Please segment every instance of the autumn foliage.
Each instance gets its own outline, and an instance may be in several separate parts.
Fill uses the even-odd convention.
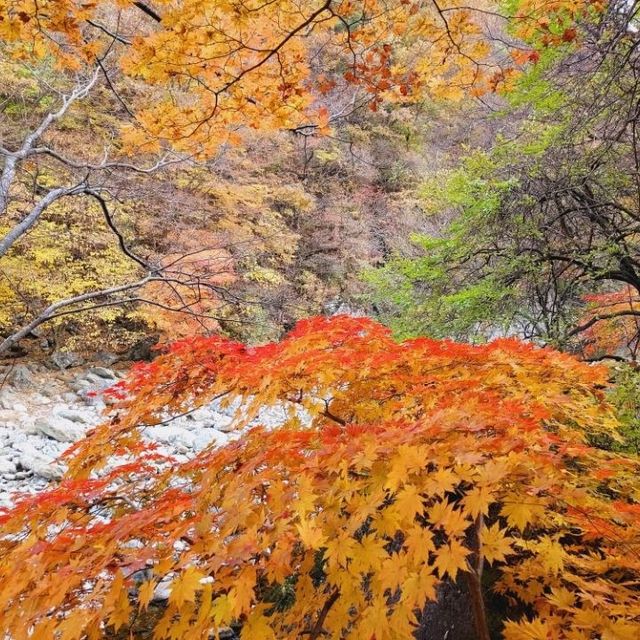
[[[640,515],[637,461],[588,446],[589,435],[615,432],[615,423],[602,394],[607,372],[554,351],[507,339],[479,347],[426,339],[395,343],[385,328],[370,320],[342,316],[304,320],[280,343],[251,348],[216,336],[178,342],[152,363],[137,367],[127,383],[111,392],[121,398],[110,420],[67,452],[68,473],[60,485],[33,497],[26,497],[1,518],[0,606],[2,626],[14,638],[103,638],[108,629],[126,629],[148,606],[159,580],[171,580],[171,595],[153,638],[203,639],[232,622],[242,624],[242,638],[409,638],[424,602],[437,598],[438,583],[465,576],[472,596],[480,594],[482,567],[491,565],[498,578],[493,586],[512,606],[503,633],[509,639],[633,640],[640,632]],[[163,456],[144,441],[144,427],[216,399],[237,406],[235,424],[244,436],[223,448],[211,447],[183,464]],[[253,422],[262,407],[283,407],[283,425],[270,429]],[[478,625],[483,620],[482,601],[474,598]],[[147,578],[135,589],[134,578],[145,568]]]
[[[640,317],[638,294],[631,286],[626,286],[613,292],[591,294],[584,297],[586,308],[582,321],[578,328],[582,334],[585,346],[584,351],[587,357],[593,358],[617,356],[630,356],[632,360],[636,360],[639,346],[638,335],[640,329],[638,323]]]
[[[240,142],[242,125],[265,130],[306,128],[328,131],[336,115],[322,97],[338,85],[358,103],[376,109],[383,103],[418,101],[433,96],[459,99],[472,92],[475,96],[505,86],[520,65],[537,60],[538,53],[529,46],[508,46],[503,37],[494,37],[496,22],[502,29],[504,17],[497,3],[408,0],[322,0],[300,3],[289,0],[233,0],[210,2],[199,0],[157,0],[153,3],[130,0],[0,0],[0,38],[17,57],[35,61],[52,55],[60,69],[78,71],[117,51],[122,72],[158,89],[154,98],[134,106],[136,122],[123,132],[128,151],[156,151],[166,144],[201,155],[211,155],[225,142]],[[575,22],[603,9],[601,1],[563,0],[551,4],[534,0],[516,2],[508,19],[518,37],[541,47],[560,45],[576,37]],[[111,37],[122,29],[128,36]],[[327,73],[316,73],[319,63]]]

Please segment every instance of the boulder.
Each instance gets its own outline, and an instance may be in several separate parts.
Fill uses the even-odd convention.
[[[36,422],[35,427],[38,432],[59,442],[75,442],[84,437],[85,429],[75,422],[59,416],[52,416],[50,421],[44,422]]]
[[[101,363],[107,367],[112,365],[119,361],[122,358],[114,353],[101,351],[101,352],[96,353],[94,357],[95,361]]]
[[[50,358],[52,362],[58,369],[63,370],[68,368],[82,365],[84,363],[84,359],[78,353],[70,351],[55,351]]]
[[[155,426],[145,429],[145,435],[151,440],[176,446],[181,445],[189,449],[194,449],[196,439],[193,433],[186,429],[180,427],[169,425],[164,425],[160,426]]]
[[[20,410],[12,409],[0,409],[0,426],[5,427],[11,427],[16,428],[22,421],[23,417],[25,417],[25,413]]]
[[[95,423],[98,421],[95,412],[90,410],[81,410],[69,407],[68,405],[61,404],[55,406],[53,410],[53,415],[72,422],[83,425],[90,425]]]
[[[27,366],[22,364],[13,366],[5,381],[17,388],[26,388],[34,386],[35,382],[34,372]]]
[[[159,335],[152,335],[146,337],[134,344],[127,354],[127,359],[137,361],[135,360],[151,361],[158,353],[154,348],[159,340]]]
[[[57,463],[52,462],[50,458],[40,452],[31,445],[27,446],[23,446],[19,458],[19,464],[21,468],[31,471],[35,474],[47,479],[57,479],[61,477],[63,472],[62,466]],[[30,444],[28,443],[20,443],[23,444]]]
[[[3,388],[0,392],[0,408],[8,410],[12,410],[16,402],[16,397],[7,388]]]
[[[111,370],[107,368],[103,367],[90,367],[89,372],[103,379],[111,381],[117,380],[116,374]]]
[[[232,438],[226,434],[215,429],[207,429],[204,428],[200,429],[193,430],[194,440],[194,448],[196,451],[200,451],[210,445],[221,446],[225,446]]]
[[[0,458],[0,475],[13,475],[17,470],[16,464],[11,460],[7,458]]]

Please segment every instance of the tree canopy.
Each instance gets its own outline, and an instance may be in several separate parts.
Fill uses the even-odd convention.
[[[483,567],[491,565],[498,575],[493,587],[512,602],[505,638],[635,638],[640,613],[637,460],[588,446],[589,439],[602,432],[613,434],[617,425],[601,391],[607,372],[559,353],[508,339],[477,347],[426,339],[395,343],[386,329],[372,321],[344,316],[303,320],[282,342],[251,348],[216,337],[179,341],[152,363],[139,366],[128,381],[111,392],[122,399],[111,420],[67,453],[69,471],[59,486],[23,500],[2,516],[0,602],[4,627],[17,640],[28,637],[101,638],[107,628],[127,629],[147,607],[160,580],[170,580],[169,603],[153,632],[156,638],[204,638],[235,621],[241,622],[243,638],[323,637],[408,638],[424,602],[435,598],[438,582],[462,574],[468,578],[479,638],[488,638],[480,583]],[[210,448],[184,464],[163,456],[144,442],[144,427],[215,399],[233,404],[242,438],[222,448]],[[260,408],[283,408],[283,424],[274,430],[252,423]]]
[[[532,47],[516,47],[515,61],[498,36],[494,47],[491,27],[505,20],[514,22],[514,31],[524,39],[544,32],[543,46],[555,45],[576,18],[602,9],[598,3],[555,2],[552,8],[532,1],[515,5],[503,16],[497,6],[414,0],[327,0],[309,3],[255,0],[220,2],[157,0],[154,4],[127,0],[84,2],[76,0],[3,0],[0,35],[17,56],[42,57],[53,55],[59,67],[78,71],[115,52],[121,60],[121,70],[160,89],[154,104],[135,105],[136,123],[125,136],[130,149],[155,148],[164,142],[197,153],[211,154],[228,138],[237,139],[239,124],[257,128],[327,128],[335,115],[322,101],[322,95],[339,82],[374,109],[384,101],[416,100],[427,94],[459,98],[472,90],[476,96],[505,83],[518,65],[535,58]],[[312,73],[322,63],[321,75]]]
[[[518,335],[575,350],[588,357],[614,357],[635,359],[638,346],[637,299],[639,288],[638,248],[637,93],[637,41],[626,11],[604,16],[597,30],[581,24],[579,45],[545,49],[537,63],[516,80],[495,118],[499,123],[485,147],[473,149],[423,183],[421,189],[425,210],[438,221],[436,233],[416,236],[419,256],[397,256],[376,272],[368,273],[384,316],[402,333],[420,332],[478,338],[502,334]]]

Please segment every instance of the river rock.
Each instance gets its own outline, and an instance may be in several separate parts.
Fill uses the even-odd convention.
[[[68,405],[60,404],[53,407],[53,414],[65,420],[84,425],[88,425],[96,422],[98,418],[95,411],[88,411],[77,409],[71,409]]]
[[[34,374],[27,365],[18,364],[11,369],[7,377],[7,381],[15,387],[21,389],[30,387],[34,385]]]
[[[32,446],[27,446],[21,453],[18,463],[21,468],[28,470],[46,479],[56,479],[61,477],[63,472],[63,466],[51,461],[51,457],[44,454],[39,451]]]
[[[37,431],[42,434],[60,442],[75,442],[83,438],[86,430],[77,424],[77,423],[59,416],[52,416],[51,420],[47,422],[38,422],[35,426]]]
[[[148,439],[166,444],[181,445],[189,449],[193,449],[195,444],[195,438],[192,432],[183,428],[170,425],[164,425],[160,426],[156,426],[145,429],[145,434]],[[184,453],[184,451],[179,451],[179,453]]]
[[[122,377],[122,372],[96,366],[71,372],[48,368],[21,366],[16,384],[7,382],[0,390],[0,506],[11,505],[16,492],[34,493],[43,490],[50,481],[60,478],[64,470],[64,463],[55,462],[72,442],[80,441],[90,429],[105,421],[101,411],[113,400],[103,396],[102,391]],[[180,463],[192,459],[200,451],[209,446],[223,446],[231,440],[241,436],[240,432],[227,433],[232,425],[232,416],[237,407],[233,406],[222,409],[218,401],[182,416],[162,416],[170,422],[143,429],[144,438],[156,445],[159,454],[172,457]],[[267,413],[263,422],[270,423],[279,419],[278,411]],[[4,372],[14,371],[15,367]]]
[[[79,354],[71,351],[56,351],[51,355],[51,360],[56,367],[61,370],[82,365],[85,360]]]
[[[89,372],[103,379],[111,381],[117,380],[116,374],[111,370],[104,367],[90,367]]]
[[[9,475],[16,473],[17,468],[15,462],[14,462],[6,457],[2,457],[4,458],[0,458],[0,475],[10,474]]]

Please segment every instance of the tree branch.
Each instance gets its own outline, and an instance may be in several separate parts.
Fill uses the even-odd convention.
[[[588,329],[600,321],[618,318],[627,316],[632,317],[640,317],[640,310],[629,309],[622,311],[603,314],[598,314],[594,316],[588,321],[583,324],[576,327],[566,335],[568,337],[572,337]]]
[[[63,197],[79,194],[86,190],[86,186],[82,185],[77,185],[74,187],[63,187],[51,190],[44,196],[18,224],[14,225],[11,229],[0,241],[0,257],[4,256],[14,243],[28,231],[37,222],[40,217],[53,202]]]
[[[18,162],[29,156],[33,151],[34,146],[46,131],[50,125],[64,116],[73,103],[86,97],[91,89],[95,84],[99,76],[100,69],[97,65],[90,79],[84,84],[76,86],[68,96],[63,96],[63,105],[55,112],[49,112],[40,123],[30,134],[26,136],[19,150],[14,152],[1,148],[0,153],[6,157],[2,173],[0,177],[0,216],[6,212],[9,202],[9,193],[14,180]]]
[[[50,305],[37,317],[29,323],[3,340],[0,344],[0,354],[4,353],[39,326],[56,316],[56,312],[62,308],[97,298],[104,297],[125,291],[141,287],[149,282],[153,281],[161,278],[155,278],[150,274],[144,278],[136,282],[97,291],[89,292],[59,301]]]
[[[148,271],[153,272],[149,264],[130,250],[127,245],[124,238],[115,224],[112,218],[105,199],[99,192],[88,188],[85,193],[97,200],[100,206],[107,224],[111,230],[116,235],[121,250],[125,255]]]
[[[327,634],[323,629],[324,622],[330,610],[337,600],[340,594],[339,588],[335,588],[334,590],[326,601],[322,609],[319,613],[316,622],[312,628],[302,632],[305,635],[309,635],[310,640],[316,640],[323,633]]]
[[[162,21],[162,16],[153,9],[143,2],[139,0],[135,0],[132,4],[144,13],[155,21],[159,23]]]

